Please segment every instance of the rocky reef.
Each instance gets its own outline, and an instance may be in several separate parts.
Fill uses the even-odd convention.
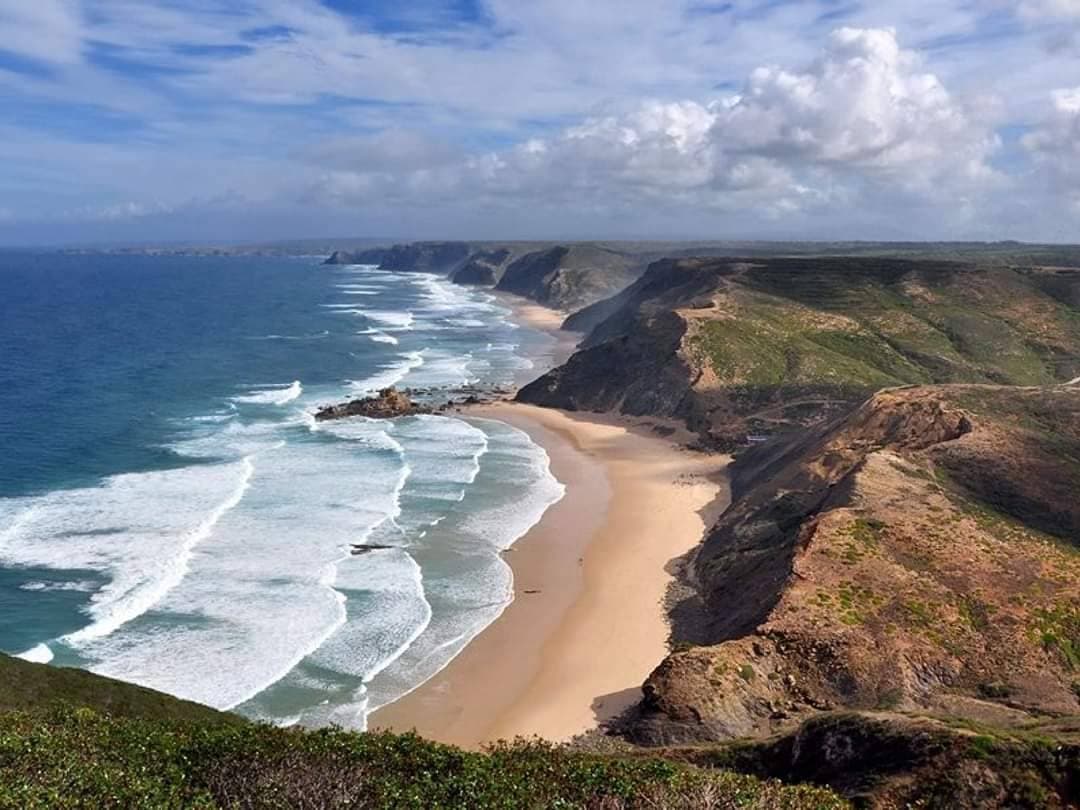
[[[320,408],[315,414],[316,421],[326,421],[354,417],[362,417],[374,419],[388,419],[432,412],[431,408],[417,403],[406,393],[392,387],[380,390],[377,396],[355,399],[345,403]]]

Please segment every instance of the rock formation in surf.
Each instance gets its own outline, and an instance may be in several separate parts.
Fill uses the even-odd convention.
[[[354,417],[362,417],[374,419],[388,419],[419,414],[431,413],[431,409],[415,402],[405,393],[390,386],[378,392],[377,396],[355,399],[345,403],[320,408],[315,414],[316,421],[326,421]]]

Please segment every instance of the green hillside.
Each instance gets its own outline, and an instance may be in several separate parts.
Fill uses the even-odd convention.
[[[727,771],[697,768],[660,759],[589,755],[534,741],[498,746],[486,753],[468,752],[409,735],[352,733],[333,729],[310,731],[265,726],[149,690],[80,671],[27,663],[0,655],[0,809],[27,810],[38,808],[201,808],[423,808],[568,808],[789,808],[793,810],[828,810],[848,805],[826,788],[787,785]]]

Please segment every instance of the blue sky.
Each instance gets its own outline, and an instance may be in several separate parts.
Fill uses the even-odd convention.
[[[242,241],[313,236],[592,238],[1012,238],[1080,242],[1080,0],[729,0],[424,0],[408,3],[374,0],[0,0],[0,244],[160,241]]]

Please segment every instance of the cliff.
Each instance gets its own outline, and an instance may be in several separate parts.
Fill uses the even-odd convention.
[[[555,246],[526,254],[508,265],[496,286],[498,290],[516,293],[557,309],[573,310],[615,294],[630,284],[642,274],[647,263],[635,255],[587,245]]]
[[[791,728],[822,711],[841,709],[908,711],[1015,727],[1041,717],[1080,714],[1080,500],[1080,390],[1073,387],[918,386],[882,391],[846,417],[807,432],[798,439],[755,448],[738,457],[733,478],[735,501],[709,533],[687,569],[695,590],[675,611],[682,650],[669,656],[649,678],[641,714],[627,728],[632,739],[651,744],[765,736]]]
[[[828,258],[666,260],[654,263],[640,279],[616,296],[578,312],[567,321],[568,327],[591,330],[571,361],[521,390],[521,401],[577,410],[615,410],[683,418],[710,443],[728,448],[842,415],[879,388],[906,384],[975,383],[1043,385],[1080,376],[1080,311],[1075,307],[1078,274],[1070,270],[1013,268],[952,262],[840,257]],[[658,395],[644,380],[661,379]],[[628,384],[612,384],[611,369]]]
[[[587,243],[560,244],[524,242],[417,242],[354,252],[336,251],[327,259],[326,264],[365,264],[402,272],[429,272],[448,276],[457,284],[491,287],[517,294],[553,308],[573,311],[614,295],[638,278],[644,271],[654,254],[641,246],[630,245],[623,249]]]

